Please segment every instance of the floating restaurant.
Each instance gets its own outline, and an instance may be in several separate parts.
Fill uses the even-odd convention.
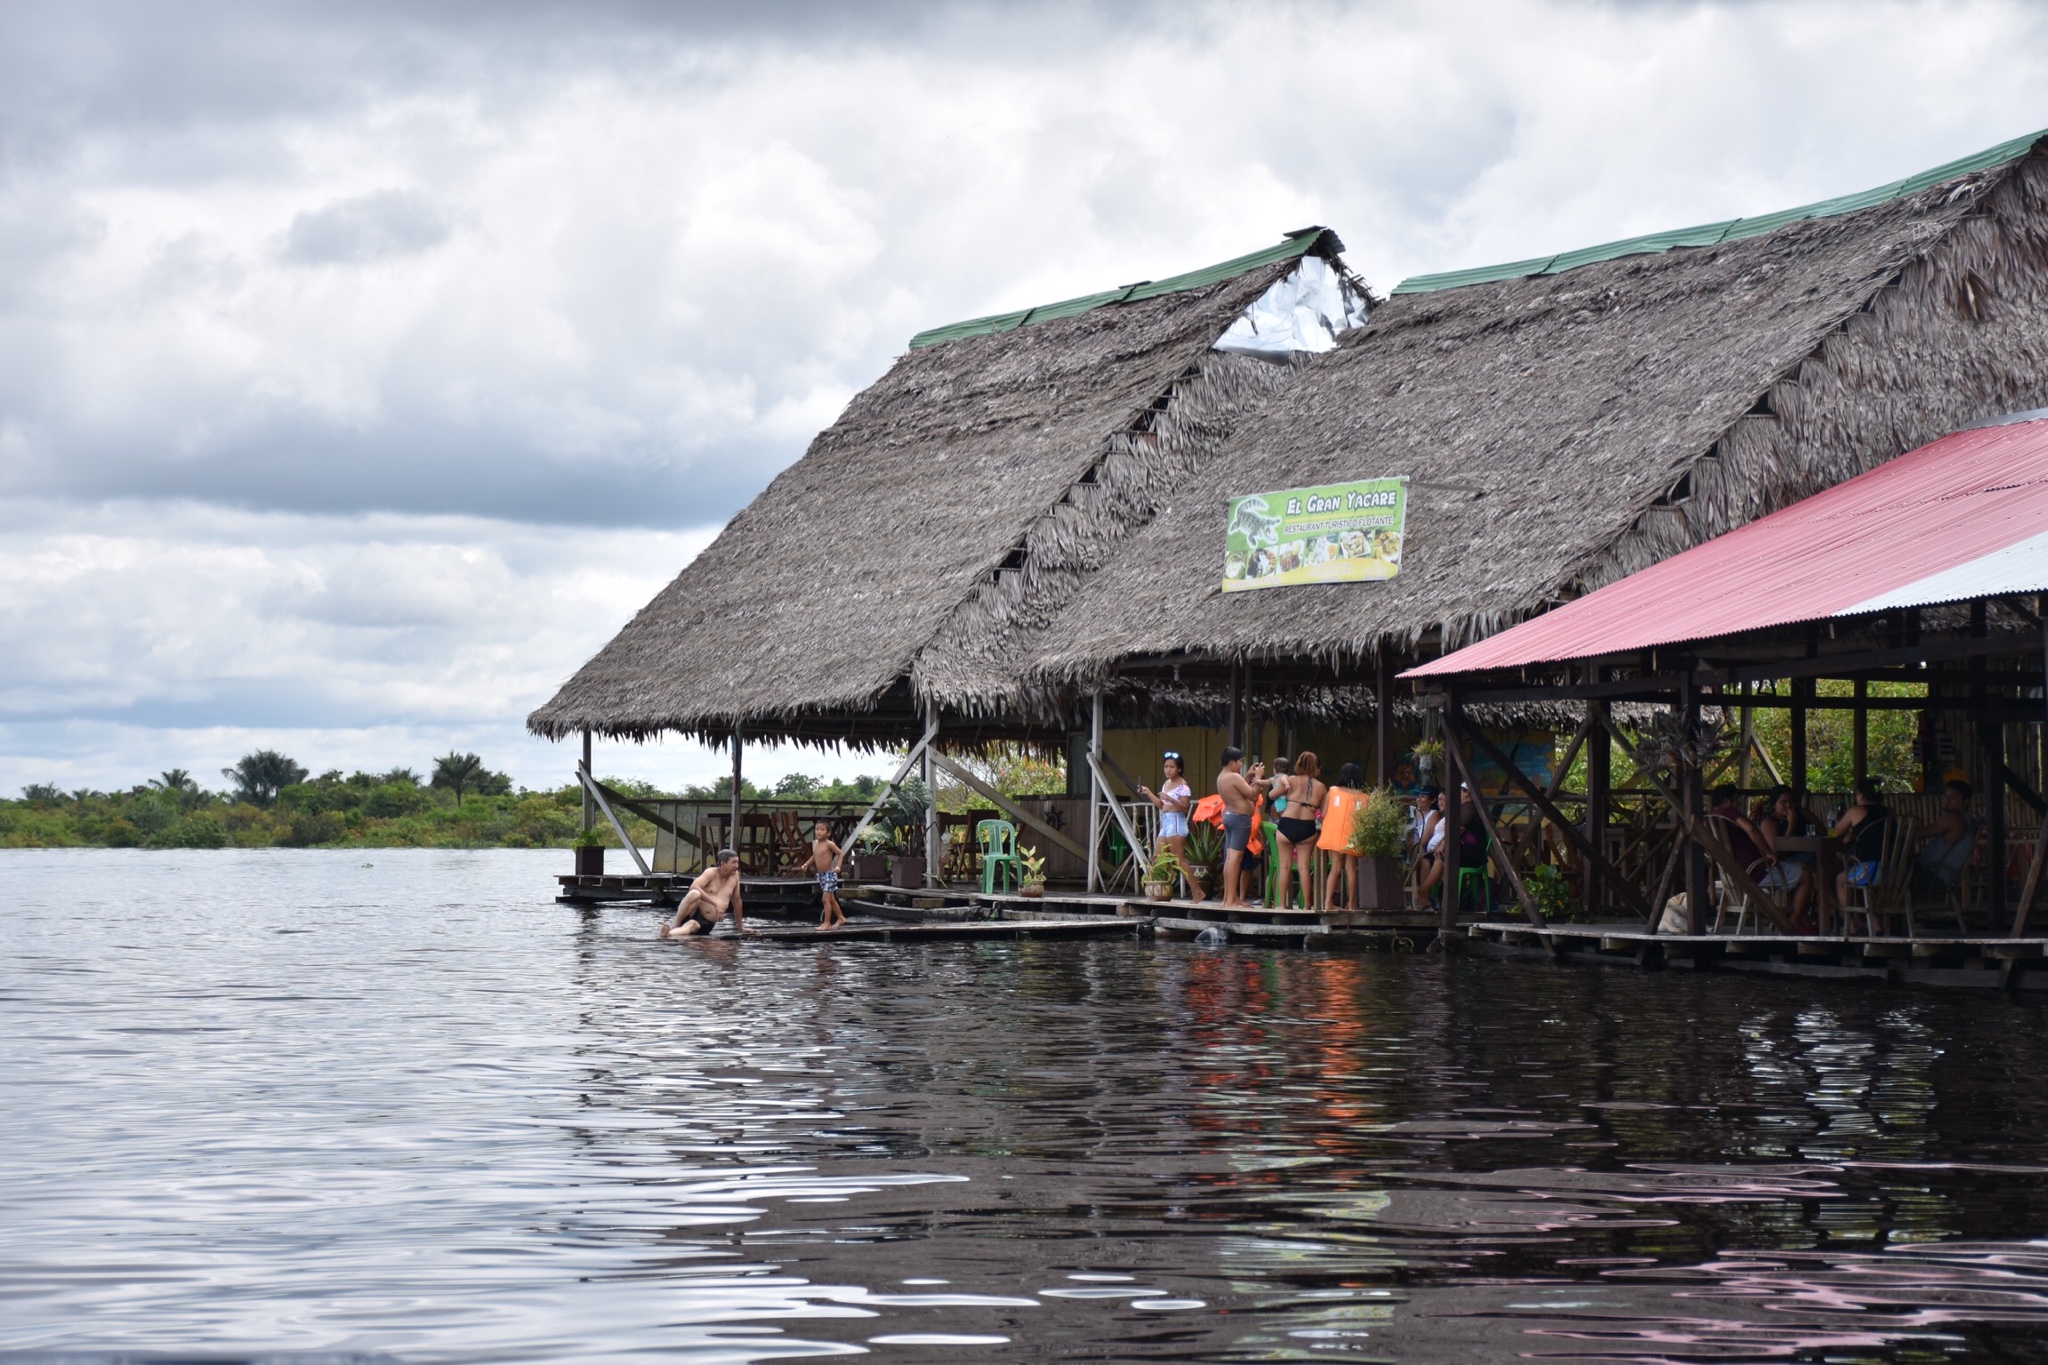
[[[1520,916],[1494,936],[1569,936],[1529,883],[1544,863],[1570,879],[1574,915],[1627,916],[1654,938],[1667,901],[1688,892],[1684,938],[1705,937],[1715,898],[1735,895],[1782,939],[1797,926],[1750,875],[1719,860],[1699,795],[1722,772],[1750,788],[1757,710],[1788,708],[1796,744],[1790,785],[1803,788],[1800,717],[1837,701],[1821,680],[1848,680],[1857,714],[1911,703],[1968,763],[1988,839],[1974,893],[1994,920],[2011,915],[2006,855],[2038,815],[2039,735],[2011,730],[2040,683],[2039,606],[2016,598],[2048,583],[1875,607],[1828,598],[1797,551],[1741,594],[1767,603],[1833,602],[1826,613],[1794,620],[1715,616],[1690,634],[1611,648],[1602,604],[1628,594],[1630,623],[1658,622],[1659,574],[1879,477],[1933,463],[1948,471],[1928,505],[1973,506],[1966,469],[1999,478],[2036,423],[1950,434],[2048,404],[2048,141],[2031,135],[1867,193],[1500,266],[1408,279],[1381,297],[1346,267],[1337,234],[1319,226],[1206,270],[929,330],[528,722],[535,734],[584,742],[589,819],[633,809],[661,830],[654,860],[616,891],[658,894],[709,846],[733,842],[756,877],[786,871],[798,814],[737,799],[741,739],[871,747],[905,755],[895,776],[963,782],[1048,853],[1051,875],[1079,886],[1065,908],[1134,895],[1153,810],[1134,793],[1170,749],[1203,784],[1224,745],[1360,759],[1371,783],[1407,782],[1423,735],[1480,788],[1487,882]],[[733,746],[735,799],[721,810],[625,799],[589,774],[591,737],[640,740],[670,733]],[[1066,795],[1011,799],[991,789],[960,759],[999,742],[1067,756]],[[976,871],[965,819],[926,812],[916,889],[931,899]],[[1409,933],[1463,926],[1475,907],[1458,894],[1386,920]],[[1259,920],[1274,933],[1366,927],[1369,920],[1271,905]],[[1529,659],[1486,653],[1539,631],[1584,630],[1584,651]],[[1918,514],[1862,553],[1905,563],[1927,534],[1967,547]],[[1653,740],[1681,758],[1604,789],[1592,775]],[[1669,737],[1713,730],[1741,738],[1688,767]],[[1923,684],[1919,699],[1869,695],[1876,680]],[[852,833],[879,805],[828,813]]]

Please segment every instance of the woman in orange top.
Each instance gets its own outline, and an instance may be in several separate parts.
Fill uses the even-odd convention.
[[[1348,877],[1347,907],[1355,908],[1358,894],[1358,859],[1350,850],[1355,817],[1365,798],[1361,790],[1362,770],[1357,762],[1346,762],[1339,770],[1325,797],[1322,830],[1315,847],[1331,855],[1331,864],[1325,887],[1322,906],[1324,913],[1331,912],[1339,875]]]

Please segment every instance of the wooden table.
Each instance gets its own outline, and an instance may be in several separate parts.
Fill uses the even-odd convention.
[[[1817,862],[1810,870],[1816,878],[1815,904],[1818,933],[1823,936],[1832,935],[1836,908],[1834,904],[1835,883],[1842,843],[1829,835],[1781,836],[1772,841],[1780,853],[1813,853]]]

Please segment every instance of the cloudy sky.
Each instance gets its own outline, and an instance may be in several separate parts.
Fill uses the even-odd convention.
[[[1407,274],[1514,258],[1860,190],[2048,125],[2048,9],[2024,4],[1052,4],[39,4],[0,5],[0,785],[124,786],[173,764],[209,777],[251,746],[278,745],[314,768],[414,765],[459,746],[535,785],[563,780],[569,756],[523,735],[522,720],[925,326],[1178,271],[1257,248],[1306,223],[1337,226],[1355,267],[1382,291]],[[610,749],[599,769],[677,783],[716,772],[723,760],[690,743]],[[749,760],[760,773],[863,767],[770,751]]]

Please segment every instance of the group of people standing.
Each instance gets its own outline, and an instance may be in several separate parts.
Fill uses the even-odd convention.
[[[1247,905],[1245,859],[1253,843],[1262,807],[1271,812],[1277,843],[1277,903],[1286,905],[1297,879],[1305,902],[1315,900],[1312,860],[1318,850],[1333,855],[1321,892],[1321,907],[1331,909],[1340,880],[1348,877],[1347,904],[1357,901],[1357,857],[1350,852],[1354,817],[1364,798],[1361,767],[1353,761],[1340,766],[1332,782],[1324,782],[1319,758],[1313,751],[1276,759],[1270,775],[1262,762],[1254,761],[1247,770],[1243,750],[1234,746],[1223,749],[1214,798],[1220,805],[1224,853],[1220,890],[1224,906]],[[1138,791],[1160,811],[1159,842],[1171,853],[1196,902],[1206,899],[1208,893],[1185,849],[1196,804],[1180,753],[1169,750],[1163,757],[1163,777],[1158,790],[1142,785]]]

